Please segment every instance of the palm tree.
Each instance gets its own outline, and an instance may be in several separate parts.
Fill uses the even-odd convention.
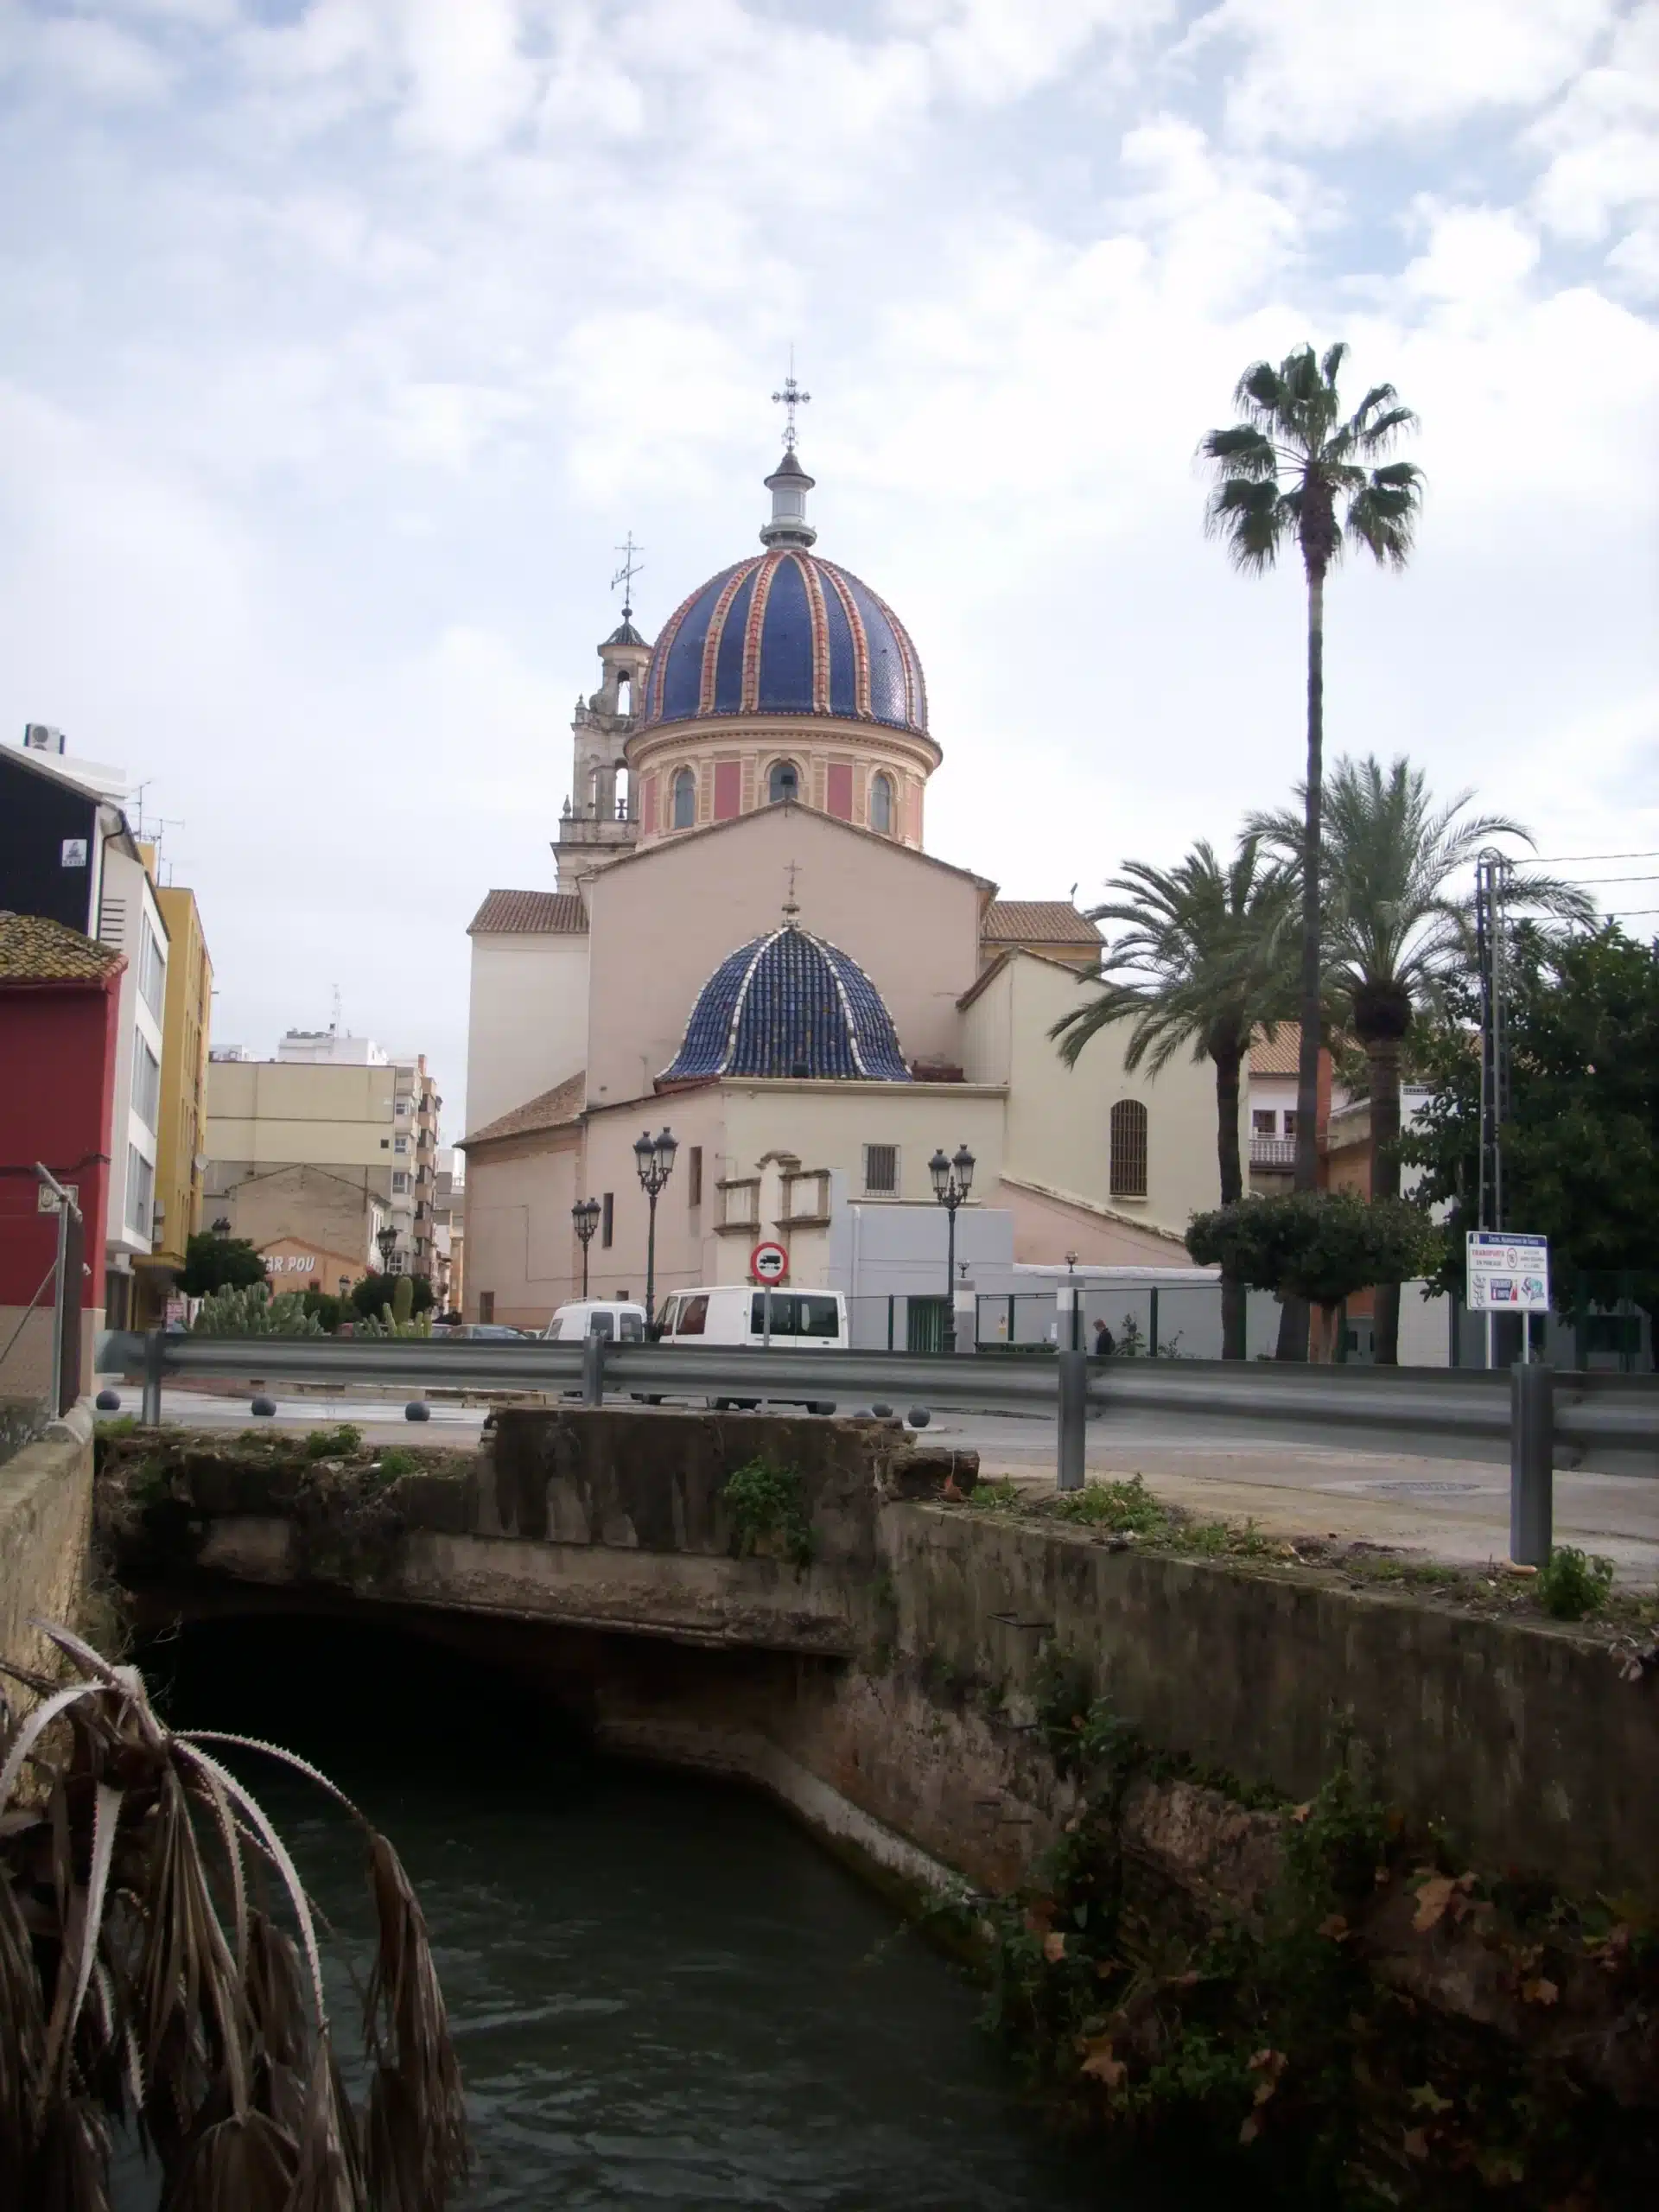
[[[1503,815],[1466,815],[1474,793],[1465,790],[1443,806],[1432,801],[1425,772],[1402,756],[1385,770],[1375,756],[1339,760],[1321,793],[1321,903],[1325,916],[1325,975],[1328,1000],[1367,1055],[1370,1109],[1370,1188],[1374,1198],[1400,1195],[1401,1060],[1418,1007],[1436,996],[1443,979],[1470,966],[1473,936],[1472,897],[1450,887],[1496,836],[1534,842],[1523,825]],[[1590,918],[1592,904],[1584,893],[1548,877],[1516,885],[1513,903],[1575,920]],[[1251,816],[1247,829],[1300,873],[1305,835],[1302,816],[1287,809]],[[1376,1361],[1393,1365],[1397,1359],[1399,1286],[1378,1285],[1374,1310]]]
[[[1122,924],[1125,932],[1103,948],[1090,1000],[1052,1026],[1064,1060],[1074,1066],[1090,1039],[1121,1021],[1132,1023],[1124,1066],[1160,1071],[1184,1045],[1215,1064],[1220,1195],[1224,1205],[1236,1202],[1244,1189],[1239,1132],[1240,1073],[1253,1031],[1286,1014],[1290,994],[1290,925],[1299,901],[1298,879],[1292,867],[1265,861],[1260,838],[1247,835],[1230,864],[1224,865],[1205,841],[1168,872],[1132,861],[1105,888],[1118,895],[1089,912],[1088,919]],[[1243,1286],[1223,1275],[1224,1357],[1244,1357]]]
[[[1311,1191],[1317,1183],[1317,1095],[1321,975],[1319,849],[1322,780],[1324,593],[1326,575],[1346,548],[1364,549],[1381,564],[1402,567],[1409,556],[1423,488],[1422,473],[1409,461],[1375,465],[1417,418],[1387,383],[1372,387],[1350,417],[1342,415],[1337,381],[1348,349],[1339,342],[1318,360],[1310,345],[1289,354],[1278,367],[1262,360],[1245,371],[1235,391],[1242,422],[1205,435],[1198,450],[1217,477],[1206,506],[1206,531],[1224,539],[1235,564],[1249,574],[1269,569],[1288,542],[1299,546],[1307,583],[1307,632],[1306,805],[1301,855],[1303,900],[1300,998],[1300,1020],[1295,1187]],[[1306,1357],[1306,1308],[1294,1321],[1288,1311],[1281,1354]]]

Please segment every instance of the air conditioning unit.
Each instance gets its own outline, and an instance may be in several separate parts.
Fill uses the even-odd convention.
[[[23,742],[24,748],[42,753],[63,755],[67,752],[64,734],[58,728],[46,725],[31,723],[25,726]]]

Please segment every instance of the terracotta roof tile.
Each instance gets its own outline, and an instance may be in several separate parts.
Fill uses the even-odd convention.
[[[494,888],[488,893],[469,926],[468,932],[586,934],[588,927],[586,910],[579,894]]]
[[[577,1121],[585,1107],[585,1070],[459,1141],[460,1148],[468,1148],[496,1140],[556,1129]]]
[[[982,928],[982,940],[990,944],[1034,943],[1092,946],[1099,943],[1098,931],[1071,901],[1037,901],[995,900],[987,907]]]
[[[1251,1073],[1257,1076],[1294,1076],[1298,1073],[1301,1027],[1296,1023],[1281,1022],[1276,1025],[1274,1036],[1270,1039],[1259,1031],[1253,1038],[1249,1047],[1249,1062]]]
[[[0,982],[99,982],[124,965],[124,955],[117,948],[106,946],[51,919],[0,911]]]

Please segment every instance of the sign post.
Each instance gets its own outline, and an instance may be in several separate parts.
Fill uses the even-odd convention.
[[[1499,1313],[1514,1313],[1522,1317],[1522,1359],[1530,1360],[1530,1314],[1549,1311],[1549,1255],[1547,1237],[1505,1231],[1476,1230],[1466,1233],[1465,1251],[1467,1303],[1470,1310],[1486,1314],[1487,1367],[1492,1366],[1493,1315]]]
[[[764,1288],[763,1313],[763,1350],[770,1350],[772,1288],[786,1278],[789,1262],[787,1249],[780,1243],[768,1239],[759,1243],[751,1250],[750,1263],[752,1278]]]

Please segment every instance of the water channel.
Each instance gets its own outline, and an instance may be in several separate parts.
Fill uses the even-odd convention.
[[[319,1763],[393,1838],[423,1901],[467,2082],[478,2170],[466,2212],[498,2208],[774,2208],[787,2212],[1170,2212],[1200,2200],[1173,2177],[1103,2172],[1101,2157],[1047,2139],[977,2025],[979,1993],[784,1815],[747,1790],[598,1759],[499,1677],[378,1631],[359,1635],[308,1622],[200,1626],[140,1656],[172,1719],[270,1736]],[[301,1783],[251,1754],[237,1763],[287,1836],[308,1885],[343,1936],[362,1945],[369,1923],[359,1856],[350,1826]],[[334,2001],[351,2018],[350,1990],[342,1978]]]

